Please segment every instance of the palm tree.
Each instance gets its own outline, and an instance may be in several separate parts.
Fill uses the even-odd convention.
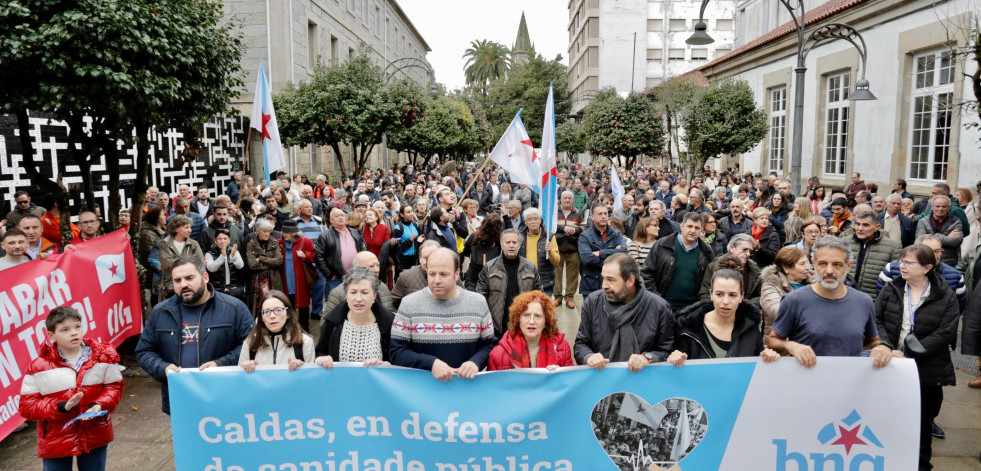
[[[471,42],[471,47],[466,50],[463,57],[467,59],[465,66],[466,83],[479,90],[482,95],[486,95],[488,86],[491,82],[506,75],[512,64],[511,51],[504,45],[497,42],[485,40],[476,40]]]

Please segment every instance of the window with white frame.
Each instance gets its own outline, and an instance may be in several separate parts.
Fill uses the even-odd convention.
[[[850,72],[827,76],[826,87],[825,134],[824,175],[844,176],[846,172],[849,132],[849,104],[848,97],[850,93]]]
[[[911,99],[911,116],[908,178],[914,180],[942,181],[947,179],[949,162],[953,88],[955,61],[950,51],[934,51],[916,56],[914,60],[914,80]]]
[[[770,90],[769,138],[769,144],[768,161],[769,171],[783,172],[786,143],[787,99],[787,87],[778,87]]]

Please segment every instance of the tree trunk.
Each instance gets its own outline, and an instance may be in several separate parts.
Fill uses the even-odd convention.
[[[149,125],[139,124],[136,127],[136,180],[134,184],[133,206],[131,209],[131,225],[130,232],[134,245],[138,245],[141,224],[143,219],[143,213],[142,209],[145,203],[146,192],[149,185],[148,178],[150,163],[149,150],[150,146],[149,135]]]
[[[29,134],[30,130],[29,114],[27,108],[16,108],[15,113],[17,118],[22,150],[22,165],[33,185],[52,195],[57,203],[60,214],[61,247],[71,241],[72,237],[70,213],[70,204],[67,190],[61,183],[61,179],[65,172],[67,164],[66,159],[59,159],[59,165],[58,174],[55,182],[41,175],[34,159],[34,153],[33,142]]]
[[[330,144],[330,146],[333,150],[335,155],[336,160],[340,169],[341,177],[342,180],[347,177],[347,173],[340,147],[340,144],[336,142]]]
[[[674,120],[672,119],[673,113],[669,104],[665,104],[665,116],[667,129],[669,140],[667,147],[668,149],[668,154],[669,164],[673,159],[673,155],[671,143],[673,140],[677,147],[677,135],[673,131],[672,124]]]

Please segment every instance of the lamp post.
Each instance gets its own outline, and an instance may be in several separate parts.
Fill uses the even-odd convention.
[[[847,98],[853,101],[878,99],[869,91],[869,81],[865,78],[867,59],[867,48],[864,40],[858,31],[846,24],[838,23],[829,23],[818,26],[809,36],[805,34],[805,10],[803,0],[778,0],[789,11],[797,33],[797,63],[795,69],[795,95],[791,168],[791,187],[794,194],[800,195],[801,179],[804,87],[807,54],[816,47],[837,40],[845,40],[852,44],[858,51],[861,61],[861,77],[856,83],[856,90]],[[694,26],[694,33],[685,41],[689,44],[696,45],[710,44],[715,41],[707,33],[707,26],[704,20],[704,12],[710,0],[703,0],[700,9],[699,20]]]
[[[427,62],[417,58],[409,57],[405,57],[390,62],[383,71],[383,83],[387,84],[391,78],[400,72],[404,72],[407,69],[416,68],[424,70],[429,84],[429,94],[434,97],[439,95],[439,91],[435,83],[435,72]],[[389,165],[389,159],[387,143],[387,132],[382,134],[383,166],[387,169]]]

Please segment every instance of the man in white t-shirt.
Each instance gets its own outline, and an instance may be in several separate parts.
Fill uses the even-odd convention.
[[[25,254],[27,246],[27,236],[23,231],[17,228],[10,228],[3,236],[2,243],[2,247],[6,253],[0,260],[0,271],[29,261]]]

